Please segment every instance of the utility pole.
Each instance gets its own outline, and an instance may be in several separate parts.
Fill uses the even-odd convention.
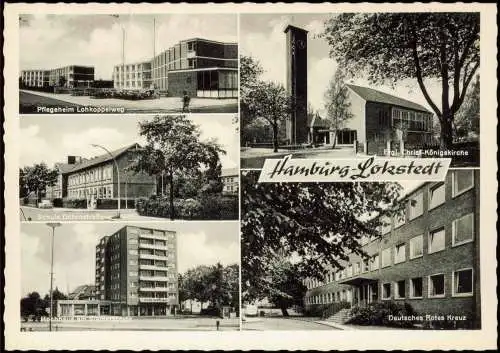
[[[55,228],[61,226],[61,223],[47,223],[46,225],[52,228],[51,245],[51,260],[50,281],[50,302],[49,331],[52,331],[52,327],[53,305],[53,274],[54,252],[54,242]]]

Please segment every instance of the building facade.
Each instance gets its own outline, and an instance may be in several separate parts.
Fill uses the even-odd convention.
[[[231,168],[229,169],[223,169],[221,173],[221,176],[223,184],[223,188],[222,192],[224,193],[231,194],[238,194],[239,190],[239,175],[238,168]]]
[[[185,91],[191,97],[230,98],[237,97],[238,91],[238,47],[236,43],[221,42],[198,38],[192,38],[178,43],[172,47],[156,55],[148,62],[137,64],[125,65],[125,71],[120,71],[121,65],[115,66],[114,72],[115,88],[130,89],[148,89],[153,88],[166,93],[170,96],[182,97]]]
[[[350,104],[350,110],[352,117],[345,122],[337,133],[337,144],[349,144],[358,143],[360,149],[369,154],[385,155],[388,143],[396,144],[403,140],[405,148],[420,148],[424,145],[433,143],[433,114],[424,107],[416,103],[369,88],[347,84],[348,92],[348,100]],[[334,130],[329,132],[328,140],[332,143]]]
[[[49,70],[21,70],[21,81],[24,86],[29,87],[44,87],[49,86]]]
[[[67,88],[86,87],[90,87],[94,80],[94,67],[90,66],[72,65],[63,67],[49,70],[49,86],[57,86]]]
[[[176,232],[142,227],[125,226],[113,234],[101,238],[96,247],[96,267],[95,274],[96,294],[98,299],[111,303],[110,314],[125,316],[162,316],[174,314],[178,305],[177,242]]]
[[[151,62],[143,62],[131,64],[121,65],[115,65],[113,73],[114,88],[117,89],[133,90],[150,89],[152,88]]]
[[[96,199],[113,199],[118,198],[118,179],[119,179],[121,199],[135,199],[139,197],[148,197],[156,193],[156,178],[143,172],[135,172],[127,168],[133,163],[140,146],[137,144],[132,144],[106,154],[87,159],[76,156],[68,156],[67,163],[60,163],[56,164],[59,174],[56,184],[46,189],[47,198],[86,199],[89,207],[94,207]]]
[[[344,301],[353,306],[365,306],[370,303],[381,301],[392,301],[410,304],[418,314],[443,314],[464,315],[478,328],[481,317],[479,243],[479,170],[468,170],[449,170],[445,182],[435,183],[426,183],[410,193],[405,200],[406,210],[399,216],[389,220],[389,225],[380,230],[382,236],[362,237],[362,248],[368,257],[351,254],[348,261],[341,261],[342,269],[329,269],[325,275],[325,281],[306,280],[307,291],[304,301],[306,307],[319,304],[325,304]]]

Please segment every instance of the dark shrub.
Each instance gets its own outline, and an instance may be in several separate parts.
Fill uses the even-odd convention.
[[[209,308],[201,309],[200,314],[200,315],[209,316],[220,316],[219,310],[217,308],[213,307],[207,307]]]
[[[117,209],[118,207],[118,199],[97,199],[96,202],[96,209]],[[120,205],[121,209],[125,209],[127,203],[125,199],[120,199]],[[135,204],[133,200],[128,200],[128,206],[131,207]]]
[[[63,199],[63,207],[67,208],[71,208],[86,209],[87,207],[87,200],[85,199]]]
[[[223,196],[219,194],[214,194],[212,195],[205,195],[199,199],[201,206],[201,219],[208,219],[234,220],[239,218],[239,210],[238,195],[227,195]]]
[[[63,207],[63,199],[61,198],[54,198],[52,201],[53,207]]]
[[[351,324],[365,325],[386,326],[405,328],[413,327],[417,321],[409,320],[391,320],[390,315],[394,316],[394,317],[415,315],[415,312],[409,303],[398,303],[391,301],[386,301],[382,302],[369,303],[366,307],[354,307],[351,311],[352,318],[347,322]]]

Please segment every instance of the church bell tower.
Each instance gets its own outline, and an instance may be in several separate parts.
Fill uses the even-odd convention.
[[[306,143],[308,139],[307,114],[307,31],[303,29],[290,25],[288,25],[284,31],[286,35],[286,86],[287,92],[292,98],[293,104],[292,111],[289,118],[286,122],[286,138],[293,144],[297,144]]]

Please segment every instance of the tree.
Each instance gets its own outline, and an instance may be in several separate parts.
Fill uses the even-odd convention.
[[[263,81],[257,83],[256,87],[248,93],[246,100],[249,116],[253,118],[259,117],[264,119],[271,125],[273,133],[273,148],[274,152],[278,152],[278,140],[279,128],[289,116],[292,110],[292,102],[282,85],[272,82],[261,82]]]
[[[351,112],[351,104],[349,100],[349,96],[348,89],[345,84],[345,73],[338,67],[329,84],[329,86],[325,94],[325,104],[326,116],[334,130],[332,145],[332,148],[335,148],[336,144],[337,131],[341,128],[344,122],[352,118],[354,116]]]
[[[246,105],[249,92],[253,91],[257,86],[258,81],[260,76],[264,71],[260,63],[260,62],[249,56],[240,55],[240,98],[242,105]]]
[[[208,168],[212,176],[217,175],[220,164],[219,155],[226,153],[215,140],[201,141],[199,127],[183,115],[177,116],[155,116],[153,120],[139,123],[140,135],[145,137],[147,141],[146,146],[140,150],[135,161],[131,164],[130,168],[136,171],[144,171],[152,175],[166,175],[169,185],[170,218],[174,220],[174,183],[175,177],[181,174],[192,175],[204,168]]]
[[[239,307],[239,268],[237,264],[230,265],[225,267],[218,262],[216,265],[209,266],[205,265],[200,265],[190,269],[183,274],[179,276],[179,297],[182,298],[181,301],[190,300],[196,300],[200,302],[209,302],[212,307],[217,309],[219,313],[222,305],[229,305],[235,307]]]
[[[480,117],[480,91],[479,76],[478,74],[474,82],[473,82],[470,90],[467,94],[461,107],[457,113],[454,125],[454,133],[457,138],[466,138],[471,133],[479,135]]]
[[[397,82],[408,78],[416,80],[424,97],[438,118],[441,126],[440,144],[442,149],[449,149],[453,144],[452,129],[455,115],[462,105],[468,88],[479,66],[479,13],[396,13],[358,14],[344,13],[330,19],[325,23],[326,27],[322,36],[326,39],[330,46],[330,54],[352,77],[367,75],[371,83]],[[441,83],[441,100],[438,104],[430,97],[425,81],[431,79]]]
[[[33,321],[34,321],[41,316],[46,314],[45,309],[49,306],[48,302],[42,299],[41,298],[39,293],[35,291],[35,292],[28,293],[28,295],[20,300],[21,316],[25,317],[25,321],[27,321],[29,316],[33,314]]]
[[[31,193],[36,192],[37,201],[39,201],[41,197],[41,192],[44,191],[47,186],[53,186],[57,181],[59,173],[57,169],[49,169],[46,164],[42,162],[33,166],[27,166],[23,168],[19,175],[20,179],[20,190],[24,190],[28,193],[24,194],[24,198]]]
[[[59,87],[64,87],[67,81],[65,77],[66,76],[60,76],[58,80],[58,83]]]
[[[52,309],[52,316],[56,316],[57,310],[57,301],[60,300],[64,300],[68,299],[68,296],[63,293],[56,287],[53,291],[52,294],[52,302],[53,300]],[[50,307],[50,293],[49,293],[45,295],[44,300],[47,304],[47,307]]]
[[[289,281],[294,282],[299,278],[304,279],[309,277],[321,280],[326,267],[341,268],[340,261],[347,260],[350,252],[366,257],[361,245],[361,236],[380,236],[379,227],[387,224],[384,217],[399,213],[403,203],[398,202],[402,187],[396,183],[360,183],[356,182],[332,183],[257,183],[258,173],[249,171],[242,174],[241,236],[242,264],[242,291],[245,301],[252,301],[266,297],[273,291],[283,293],[287,283],[276,282],[276,269],[273,261],[278,255],[287,259],[297,259],[294,265],[287,273],[294,272]],[[293,293],[287,293],[293,298]]]

